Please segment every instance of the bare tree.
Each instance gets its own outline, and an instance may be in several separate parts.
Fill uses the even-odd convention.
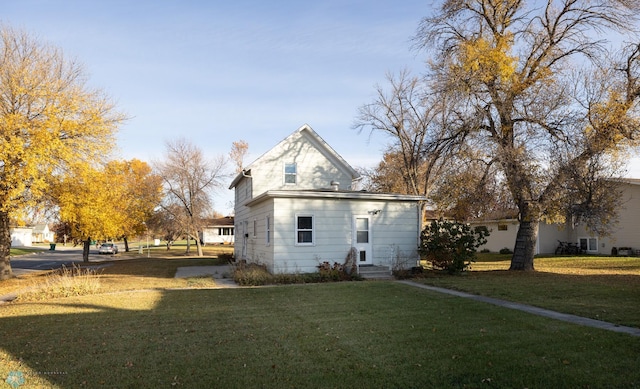
[[[549,0],[541,2],[490,0],[444,0],[436,15],[421,22],[416,39],[418,47],[433,51],[429,76],[435,88],[455,96],[455,111],[477,125],[466,127],[467,139],[483,147],[489,159],[498,166],[519,214],[520,223],[511,264],[511,270],[532,270],[537,236],[537,224],[542,220],[561,220],[567,217],[567,209],[593,221],[597,214],[586,212],[586,208],[595,209],[595,200],[606,201],[611,197],[590,195],[575,197],[576,193],[603,194],[607,189],[597,189],[592,185],[609,183],[608,178],[616,176],[615,164],[608,164],[627,147],[638,144],[638,50],[627,50],[619,64],[607,64],[609,56],[604,50],[604,41],[595,37],[628,30],[635,25],[640,3],[623,0]],[[571,71],[583,64],[591,82],[579,84]],[[606,71],[597,70],[596,65],[605,65]],[[601,211],[612,208],[604,205]]]
[[[198,256],[203,256],[199,233],[202,228],[202,219],[212,210],[212,201],[211,196],[215,190],[221,188],[224,175],[225,157],[218,157],[211,161],[206,159],[200,149],[184,139],[179,139],[166,144],[167,151],[164,162],[156,163],[157,174],[161,176],[164,182],[165,196],[162,207],[164,211],[172,214],[171,220],[180,225],[180,229],[187,237],[189,243],[192,238],[196,241],[197,252]],[[190,242],[187,247],[187,252],[190,252]]]
[[[412,195],[428,195],[432,188],[432,182],[444,165],[448,157],[454,154],[464,135],[459,123],[449,116],[448,101],[445,95],[434,94],[424,80],[410,75],[408,71],[403,71],[396,77],[390,75],[386,76],[391,87],[388,91],[381,87],[377,87],[377,96],[374,101],[361,107],[354,128],[360,130],[368,129],[388,135],[392,141],[392,145],[385,154],[385,158],[378,167],[378,186],[384,190],[394,189]],[[402,181],[404,188],[397,186]],[[381,178],[387,182],[382,183]]]
[[[249,146],[247,142],[242,140],[232,142],[232,148],[229,154],[229,156],[236,166],[235,172],[240,173],[244,166],[244,158],[248,152]]]

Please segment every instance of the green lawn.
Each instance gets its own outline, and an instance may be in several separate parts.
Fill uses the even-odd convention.
[[[124,388],[191,387],[251,388],[256,387],[359,388],[489,387],[519,388],[632,387],[640,385],[640,338],[573,325],[390,282],[351,282],[341,283],[241,289],[133,291],[54,300],[47,303],[0,306],[0,377],[7,377],[10,371],[20,371],[26,379],[26,387],[55,387],[64,388],[97,387]]]
[[[535,259],[536,272],[516,272],[508,271],[510,255],[498,256],[490,254],[479,256],[478,261],[472,265],[472,271],[456,276],[450,276],[437,273],[428,273],[420,282],[430,285],[448,288],[537,306],[549,309],[640,328],[640,258],[634,257],[552,257]]]
[[[98,275],[103,294],[0,305],[0,388],[8,376],[21,374],[26,382],[20,388],[50,387],[59,388],[103,387],[112,388],[200,387],[241,388],[425,388],[429,387],[504,388],[627,388],[640,387],[640,338],[575,325],[387,281],[334,283],[234,289],[193,289],[212,285],[173,279],[176,267],[222,263],[213,257],[201,259],[169,256],[164,258],[116,260]],[[536,258],[537,273],[507,272],[508,257],[481,256],[473,271],[460,276],[445,276],[432,272],[418,282],[459,289],[640,327],[637,309],[640,292],[640,258]],[[39,277],[29,277],[22,281],[36,283]],[[17,280],[0,283],[11,285]]]

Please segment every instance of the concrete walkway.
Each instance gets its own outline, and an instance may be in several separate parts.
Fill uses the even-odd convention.
[[[460,297],[491,304],[506,308],[518,310],[529,313],[575,324],[622,333],[638,337],[640,337],[640,328],[622,326],[611,323],[579,316],[557,312],[528,305],[483,296],[475,295],[463,292],[442,288],[426,285],[411,281],[403,280],[398,282],[403,284],[428,290]]]

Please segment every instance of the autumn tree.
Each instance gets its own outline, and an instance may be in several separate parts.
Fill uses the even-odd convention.
[[[135,159],[127,161],[110,161],[104,168],[104,178],[111,183],[110,192],[120,197],[114,199],[118,214],[123,215],[120,226],[121,232],[116,237],[124,239],[125,251],[129,252],[128,238],[138,236],[146,232],[147,223],[156,208],[162,200],[162,178],[152,172],[152,168],[146,162]],[[119,191],[114,191],[112,187],[120,187]]]
[[[110,182],[108,176],[104,174],[102,168],[81,165],[70,167],[69,174],[59,177],[57,182],[51,185],[52,194],[59,208],[59,217],[61,221],[69,226],[71,239],[83,241],[83,261],[88,262],[90,243],[92,239],[106,239],[120,236],[126,215],[119,212],[118,200],[124,196],[123,187],[118,185],[114,182]]]
[[[171,220],[180,224],[181,230],[187,237],[188,241],[195,239],[198,257],[203,255],[199,234],[203,226],[202,222],[204,217],[209,214],[212,209],[212,200],[211,196],[215,190],[221,188],[224,175],[225,162],[224,157],[219,157],[213,160],[206,159],[200,149],[184,139],[180,139],[166,143],[166,154],[163,161],[156,163],[155,169],[158,175],[162,177],[164,188],[164,199],[162,203],[163,210],[172,214]],[[190,246],[188,244],[187,253]]]
[[[562,221],[573,211],[578,220],[605,219],[610,206],[597,206],[596,201],[607,201],[606,197],[589,195],[606,193],[607,178],[616,176],[611,163],[628,147],[636,144],[638,136],[638,52],[633,46],[623,53],[616,64],[608,60],[614,56],[606,52],[604,37],[627,31],[635,26],[640,3],[623,0],[551,0],[532,2],[517,0],[444,0],[433,17],[426,18],[421,22],[416,39],[417,46],[432,53],[428,76],[431,84],[447,96],[454,96],[455,112],[468,123],[477,123],[466,128],[467,140],[482,146],[489,162],[496,163],[519,214],[520,223],[510,269],[515,270],[533,270],[537,225],[541,220]],[[578,79],[576,68],[588,75]]]
[[[24,32],[0,25],[0,132],[2,139],[0,143],[0,280],[12,277],[9,255],[11,242],[9,223],[12,214],[29,205],[37,203],[50,186],[50,178],[64,173],[71,164],[84,164],[88,161],[98,161],[109,153],[117,126],[125,118],[116,111],[113,104],[99,91],[89,88],[86,84],[87,77],[79,64],[63,56],[61,51],[30,36]]]

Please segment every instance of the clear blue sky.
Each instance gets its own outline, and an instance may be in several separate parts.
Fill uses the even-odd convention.
[[[381,1],[360,0],[288,1],[215,0],[211,1],[128,0],[78,1],[19,0],[3,2],[0,22],[22,29],[62,49],[67,56],[76,58],[85,66],[91,86],[102,88],[131,119],[118,132],[119,157],[149,161],[163,157],[165,141],[185,136],[210,156],[227,154],[233,141],[243,139],[249,143],[248,164],[306,122],[353,166],[373,166],[379,161],[387,140],[380,136],[370,137],[351,129],[359,106],[372,101],[376,84],[386,85],[385,73],[410,68],[420,73],[424,57],[410,50],[410,38],[415,32],[420,19],[430,13],[430,2],[425,0]],[[229,194],[216,197],[216,209],[226,212]]]
[[[369,137],[368,133],[359,134],[351,128],[359,107],[373,100],[376,84],[386,85],[385,74],[408,68],[419,74],[423,68],[424,55],[410,50],[410,38],[414,35],[420,19],[431,14],[430,0],[330,0],[326,1],[282,0],[214,0],[210,1],[170,0],[16,0],[3,2],[0,21],[28,32],[63,49],[66,55],[76,58],[85,65],[91,85],[104,89],[131,118],[120,130],[118,140],[121,158],[151,161],[163,157],[165,141],[185,137],[211,156],[227,155],[233,141],[242,139],[249,143],[248,164],[306,122],[353,166],[374,166],[380,159],[387,140],[382,136]],[[229,213],[232,194],[224,188],[215,199],[217,211]],[[631,168],[630,175],[640,177],[640,168]]]

